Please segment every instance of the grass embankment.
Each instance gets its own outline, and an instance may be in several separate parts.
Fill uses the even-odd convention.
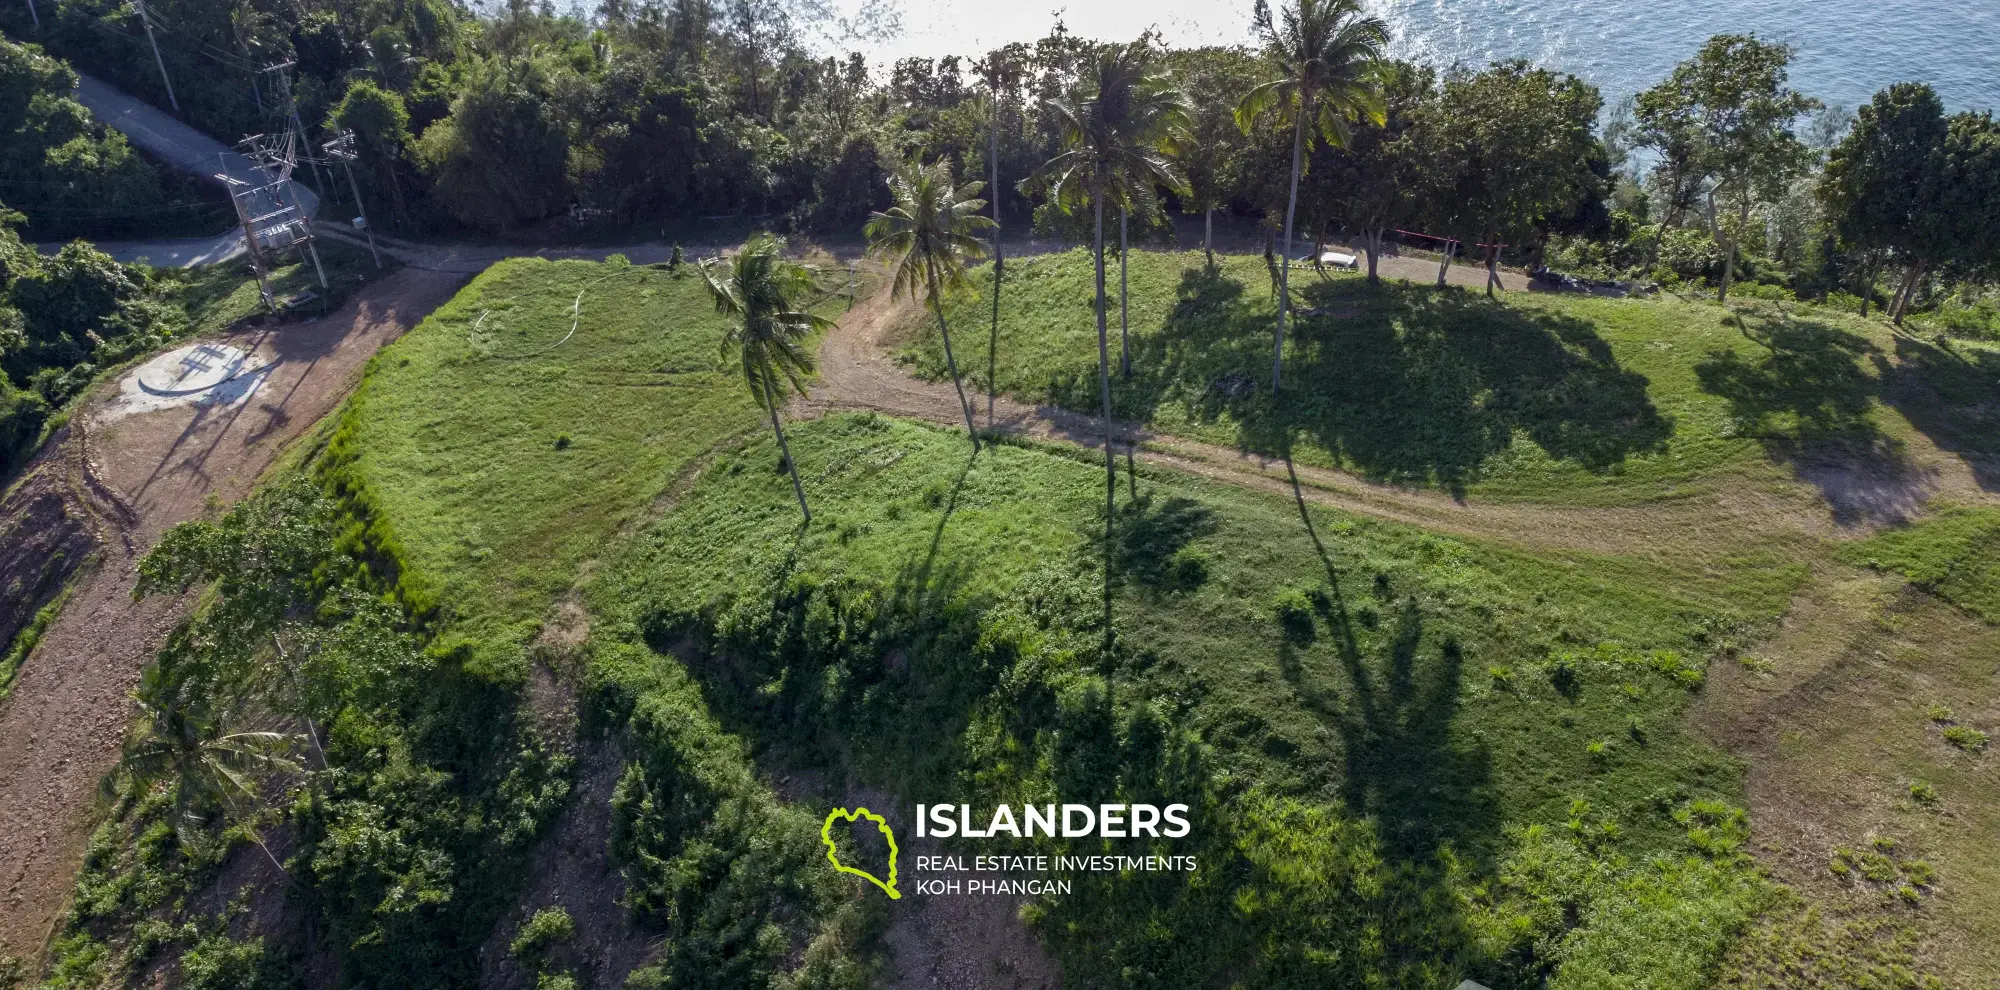
[[[288,470],[224,517],[174,530],[147,566],[220,582],[209,604],[171,637],[149,676],[206,705],[313,719],[324,742],[286,800],[200,808],[209,818],[183,842],[174,837],[171,787],[123,785],[111,819],[97,833],[51,957],[51,987],[129,981],[155,960],[174,957],[191,986],[288,986],[312,959],[336,958],[343,982],[463,987],[481,979],[482,951],[529,878],[529,855],[571,791],[578,715],[625,765],[611,802],[616,834],[586,836],[635,872],[629,906],[649,942],[662,940],[632,986],[712,984],[860,989],[870,974],[858,944],[865,904],[824,864],[815,823],[778,800],[706,711],[697,684],[641,650],[597,649],[530,686],[524,646],[583,560],[671,483],[688,461],[735,432],[764,428],[736,377],[716,361],[720,329],[697,273],[518,260],[486,273],[457,299],[379,355],[323,450],[305,465],[341,497]],[[189,898],[226,879],[252,829],[246,818],[289,830],[294,851],[266,894],[293,904],[235,924],[236,889]],[[574,984],[582,953],[560,947],[534,954],[541,978]],[[585,290],[582,323],[569,335],[577,290]],[[289,642],[283,657],[262,646]]]
[[[1207,271],[1200,254],[1135,251],[1130,258],[1132,379],[1119,379],[1116,292],[1110,310],[1114,405],[1119,414],[1173,434],[1273,455],[1294,442],[1298,459],[1389,481],[1430,485],[1487,498],[1626,505],[1735,485],[1784,487],[1787,475],[1767,455],[1788,459],[1862,456],[1891,467],[1912,430],[1920,427],[1942,446],[2000,452],[2000,443],[1951,395],[1950,382],[1989,391],[1998,354],[1948,351],[1890,334],[1884,325],[1817,308],[1764,306],[1740,317],[1708,304],[1514,292],[1494,301],[1472,292],[1388,281],[1373,289],[1357,274],[1299,272],[1293,283],[1305,309],[1288,337],[1284,395],[1274,403],[1269,394],[1273,297],[1266,268],[1257,256],[1218,256],[1219,268]],[[991,378],[1009,395],[1091,412],[1098,408],[1091,265],[1088,251],[1075,251],[1008,264]],[[990,267],[979,284],[947,310],[975,388],[986,389],[992,310]],[[917,319],[899,356],[926,377],[945,373],[933,321]]]
[[[761,416],[735,372],[717,357],[722,324],[696,271],[514,258],[489,269],[412,333],[377,356],[349,404],[330,449],[339,474],[366,507],[376,539],[404,563],[403,587],[418,609],[443,608],[455,629],[518,661],[521,649],[584,562],[625,522],[671,485],[689,462],[726,436],[760,426]]]
[[[1078,983],[1120,985],[1239,979],[1250,985],[1446,985],[1469,976],[1499,987],[1532,985],[1549,966],[1561,986],[1616,986],[1645,972],[1655,986],[1708,986],[1723,951],[1773,893],[1739,857],[1741,768],[1681,726],[1705,665],[1781,613],[1801,568],[1744,562],[1681,575],[1630,561],[1559,553],[1531,555],[1375,522],[1169,473],[1144,472],[1135,497],[1121,484],[1112,610],[1120,644],[1103,653],[1097,569],[1103,476],[1085,453],[999,445],[969,463],[961,435],[866,414],[818,421],[798,428],[793,444],[817,510],[809,529],[784,507],[774,445],[758,437],[719,459],[589,592],[603,639],[642,642],[686,656],[722,721],[757,746],[767,770],[892,789],[906,807],[920,801],[1189,800],[1202,816],[1194,839],[1152,851],[1202,854],[1197,876],[1084,880],[1075,896],[1038,906],[1039,929]],[[812,801],[816,812],[844,801],[838,784]]]

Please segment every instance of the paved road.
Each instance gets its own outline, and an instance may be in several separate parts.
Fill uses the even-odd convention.
[[[98,120],[124,133],[130,142],[174,168],[208,179],[221,172],[243,182],[260,183],[264,181],[249,159],[139,99],[126,94],[97,79],[79,72],[75,96]],[[99,242],[97,247],[121,261],[146,260],[159,267],[188,267],[225,261],[242,253],[245,241],[239,228],[208,237]],[[318,197],[301,183],[289,182],[284,195],[310,215],[317,211]],[[276,197],[264,197],[253,207],[266,214],[281,206]],[[39,245],[44,252],[60,248],[59,243]]]

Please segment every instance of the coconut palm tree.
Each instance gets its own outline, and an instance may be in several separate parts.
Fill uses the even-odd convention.
[[[928,167],[915,160],[905,161],[888,180],[894,204],[887,210],[873,213],[864,230],[872,255],[884,264],[891,276],[892,298],[922,292],[938,321],[948,367],[974,449],[979,445],[971,404],[967,401],[956,364],[943,304],[945,296],[968,286],[963,262],[984,257],[988,247],[973,232],[996,227],[995,221],[979,214],[986,201],[975,197],[985,185],[977,180],[955,188],[948,161],[942,159]]]
[[[791,458],[779,414],[780,394],[805,393],[803,377],[813,371],[813,358],[804,344],[813,332],[832,328],[833,322],[806,310],[806,301],[816,288],[816,272],[809,266],[783,258],[784,240],[766,233],[756,233],[729,260],[706,259],[700,266],[717,311],[732,323],[721,344],[723,358],[739,360],[748,389],[768,415],[805,521],[810,522],[810,512],[795,461]]]
[[[1387,40],[1387,28],[1381,20],[1365,15],[1360,0],[1291,0],[1275,18],[1267,0],[1257,0],[1253,24],[1280,75],[1247,92],[1236,111],[1237,125],[1247,134],[1263,111],[1275,109],[1281,121],[1294,129],[1289,193],[1285,216],[1274,341],[1273,395],[1279,390],[1288,299],[1288,278],[1293,240],[1293,228],[1304,152],[1317,137],[1336,147],[1346,147],[1350,122],[1365,118],[1380,126],[1387,117],[1377,78]]]
[[[254,731],[228,732],[231,712],[197,696],[197,692],[177,684],[156,665],[146,668],[134,700],[141,712],[142,738],[129,748],[108,781],[127,780],[144,786],[171,780],[175,795],[173,820],[175,831],[187,841],[204,821],[205,808],[232,809],[240,799],[254,801],[258,795],[252,774],[264,771],[295,771],[299,768],[286,755],[293,738],[282,733]]]
[[[1135,187],[1157,184],[1180,190],[1185,186],[1169,155],[1186,137],[1191,113],[1183,98],[1154,66],[1150,51],[1141,41],[1105,50],[1084,68],[1081,92],[1050,101],[1049,106],[1061,132],[1065,149],[1046,163],[1023,184],[1046,186],[1051,197],[1068,209],[1087,205],[1094,213],[1094,253],[1101,409],[1104,421],[1107,480],[1107,521],[1114,505],[1115,480],[1109,375],[1104,219],[1106,203],[1129,207]]]

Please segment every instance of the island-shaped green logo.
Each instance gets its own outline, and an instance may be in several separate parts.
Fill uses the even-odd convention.
[[[822,841],[827,850],[827,858],[837,871],[865,878],[880,888],[892,899],[900,899],[901,895],[896,888],[898,850],[893,832],[884,818],[871,812],[864,806],[851,811],[844,808],[836,808],[829,813],[824,822],[821,833]],[[873,822],[888,842],[888,879],[886,883],[869,872],[842,864],[837,855],[836,844],[830,832],[838,818],[853,822],[864,818]]]

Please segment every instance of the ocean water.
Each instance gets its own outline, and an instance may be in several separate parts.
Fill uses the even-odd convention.
[[[1853,108],[1894,81],[1921,81],[1933,84],[1951,109],[2000,109],[2000,0],[1595,0],[1369,0],[1372,9],[1392,25],[1395,53],[1441,67],[1521,57],[1580,75],[1600,87],[1608,104],[1659,81],[1713,33],[1753,33],[1797,48],[1792,77],[1794,86],[1830,104]],[[1101,0],[1083,3],[994,3],[990,0],[903,0],[901,33],[863,44],[833,42],[836,47],[861,49],[880,67],[904,55],[975,55],[1010,41],[1032,41],[1046,34],[1058,16],[1075,35],[1110,40],[1130,39],[1150,27],[1175,45],[1248,43],[1252,0]]]
[[[1854,108],[1893,82],[1918,81],[1932,84],[1951,109],[2000,109],[2000,0],[1705,0],[1566,2],[1547,0],[1376,0],[1375,9],[1395,27],[1398,54],[1435,65],[1482,64],[1498,58],[1523,57],[1579,75],[1598,85],[1609,103],[1661,80],[1707,38],[1718,33],[1751,33],[1795,47],[1792,86],[1829,104]]]

